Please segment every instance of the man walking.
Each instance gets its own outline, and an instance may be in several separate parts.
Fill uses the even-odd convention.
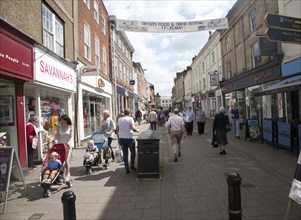
[[[192,135],[193,129],[193,122],[195,115],[194,117],[194,113],[190,105],[188,109],[185,113],[185,119],[186,127],[187,135]]]
[[[174,109],[174,114],[171,115],[168,120],[166,124],[166,128],[167,128],[170,135],[171,142],[174,152],[174,161],[177,162],[179,157],[181,156],[181,143],[182,137],[186,138],[184,122],[182,117],[180,116],[179,115],[179,111],[176,107],[176,109]]]
[[[136,168],[134,167],[135,161],[136,152],[135,149],[135,140],[133,134],[133,132],[139,132],[139,131],[135,126],[134,120],[133,119],[130,115],[130,109],[126,108],[124,111],[124,116],[119,118],[117,123],[116,130],[118,137],[119,143],[122,148],[123,154],[123,158],[126,171],[127,174],[129,174],[131,169],[132,171],[136,171]],[[128,157],[128,149],[130,149],[131,155],[130,166],[129,168]]]
[[[151,128],[151,130],[156,130],[157,116],[157,114],[154,110],[153,108],[149,114],[149,120]]]

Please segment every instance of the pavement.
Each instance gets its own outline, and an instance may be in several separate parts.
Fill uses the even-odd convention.
[[[43,191],[39,184],[39,178],[41,171],[41,166],[26,175],[26,187],[22,187],[22,182],[12,182],[5,214],[0,214],[0,220],[63,219],[63,205],[61,201],[63,193],[69,190],[73,191],[76,196],[75,206],[76,210],[76,219],[115,220],[129,219],[162,220],[224,220],[229,219],[228,202],[228,187],[227,180],[228,174],[234,172],[239,174],[241,178],[240,190],[241,194],[242,220],[280,220],[284,219],[288,204],[288,197],[297,163],[297,156],[286,150],[276,148],[268,144],[235,139],[233,134],[228,134],[229,145],[226,146],[227,155],[219,155],[219,150],[210,145],[212,121],[206,123],[204,135],[198,135],[194,124],[194,133],[182,141],[182,154],[178,162],[174,162],[172,149],[167,131],[164,127],[157,127],[157,131],[160,136],[160,178],[139,179],[136,171],[126,175],[123,163],[111,162],[109,169],[95,168],[92,174],[86,176],[82,158],[85,148],[78,148],[73,151],[73,156],[71,160],[71,174],[73,183],[71,188],[63,188],[56,191],[48,198],[43,198]],[[294,202],[291,212],[291,220],[301,220],[301,206]],[[149,129],[149,124],[145,123],[138,125],[141,132]],[[117,148],[117,141],[113,139],[112,147]]]

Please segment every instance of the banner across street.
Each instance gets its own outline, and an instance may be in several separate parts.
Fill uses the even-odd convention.
[[[218,18],[220,19],[215,19],[195,21],[186,21],[164,22],[145,21],[125,20],[117,20],[116,29],[119,31],[145,32],[170,33],[194,32],[213,30],[224,29],[228,28],[228,18]]]

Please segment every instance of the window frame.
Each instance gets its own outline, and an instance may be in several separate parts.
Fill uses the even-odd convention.
[[[89,26],[84,25],[84,58],[88,60],[89,61],[91,61],[91,33],[89,28],[87,27]],[[89,36],[89,37],[90,38],[86,39],[86,34],[90,35]],[[87,39],[89,42],[86,42]],[[86,52],[86,48],[88,49]],[[89,32],[86,32],[87,31]]]
[[[101,65],[100,60],[100,44],[98,39],[96,37],[95,40],[95,65],[96,65],[100,68]]]
[[[104,15],[100,15],[102,16],[102,32],[105,36],[106,34],[106,20]]]
[[[94,0],[94,12],[93,10],[94,19],[98,25],[99,23],[99,6],[96,0]]]
[[[251,31],[255,30],[257,25],[256,22],[256,8],[254,8],[249,14],[250,29],[250,31]]]
[[[91,4],[90,0],[83,0],[83,2],[90,11],[90,2]]]
[[[102,59],[103,65],[103,71],[106,75],[107,73],[107,52],[105,47],[103,47],[103,51],[102,49],[103,55]]]
[[[255,42],[251,45],[252,61],[252,66],[254,67],[258,67],[260,64],[260,58],[256,58],[261,55],[260,54],[259,42],[257,41]],[[258,61],[255,59],[259,59]]]
[[[42,40],[42,44],[50,50],[62,57],[64,58],[65,56],[65,28],[64,23],[54,12],[49,6],[43,3],[42,4],[42,35],[43,33]]]

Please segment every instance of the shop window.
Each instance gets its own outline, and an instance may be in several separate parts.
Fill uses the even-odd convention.
[[[15,102],[15,85],[13,82],[5,80],[0,79],[0,146],[18,146],[17,129],[16,121]]]
[[[26,119],[28,120],[30,116],[37,115],[40,119],[40,125],[43,126],[43,132],[41,132],[42,138],[42,145],[43,153],[46,153],[50,147],[54,136],[57,130],[57,124],[58,120],[61,115],[66,114],[67,108],[67,96],[62,94],[50,91],[43,89],[40,90],[40,106],[36,98],[35,92],[35,88],[29,87],[25,87],[25,107]],[[37,114],[38,108],[40,109],[40,115]]]

